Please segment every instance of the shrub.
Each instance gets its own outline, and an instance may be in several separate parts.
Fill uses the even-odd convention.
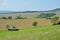
[[[51,21],[53,24],[57,24],[56,23],[59,19],[59,17],[55,17],[51,19]]]
[[[60,25],[60,21],[56,24],[59,25]]]
[[[16,19],[25,19],[23,17],[19,16],[17,16]]]
[[[5,17],[1,17],[1,19],[8,19]]]
[[[26,18],[19,16],[17,16],[16,19],[28,19],[25,17]]]
[[[20,19],[20,16],[17,16],[16,19]]]
[[[9,27],[9,25],[6,25],[7,30]]]
[[[12,16],[9,16],[8,19],[12,19]]]
[[[55,25],[60,25],[60,20],[59,22],[52,24]]]
[[[37,26],[37,22],[35,20],[35,23],[34,21],[32,25],[36,27]]]

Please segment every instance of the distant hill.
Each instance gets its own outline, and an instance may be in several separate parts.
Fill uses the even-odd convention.
[[[6,10],[0,10],[0,14],[11,13],[15,12],[14,11]]]
[[[60,8],[56,8],[58,9],[51,10],[54,11],[60,11]]]
[[[19,11],[15,11],[5,10],[0,10],[0,14],[6,14],[4,13],[9,14],[20,13],[32,13],[43,12],[55,12],[60,11],[60,8],[56,8],[56,9],[44,11],[21,11],[23,12]]]
[[[32,18],[36,17],[42,13],[55,13],[57,14],[55,15],[60,17],[60,8],[55,9],[46,11],[16,11],[4,10],[0,10],[0,17],[4,17],[2,16],[6,17],[11,16],[14,18],[17,16],[27,17],[28,18]]]
[[[44,11],[25,11],[19,12],[21,11],[15,12],[12,13],[32,13],[43,12],[56,12],[60,11],[60,8],[56,8],[56,9]]]
[[[60,8],[55,8],[57,9],[50,10],[48,11],[53,12],[60,11]]]
[[[16,13],[35,13],[35,12],[56,12],[56,11],[60,11],[60,8],[57,8],[52,10],[47,10],[47,11],[22,11],[22,12],[20,12],[18,11],[18,12],[16,12]],[[15,13],[15,12],[14,13]]]

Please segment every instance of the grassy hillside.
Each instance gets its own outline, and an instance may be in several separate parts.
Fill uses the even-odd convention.
[[[11,25],[9,26],[13,25],[19,28],[23,28],[30,27],[34,27],[32,25],[35,20],[38,24],[37,25],[37,26],[50,25],[53,23],[49,22],[51,21],[43,18],[31,18],[29,19],[10,19],[12,20],[6,19],[0,19],[0,29],[5,29],[6,27],[6,25]]]
[[[10,31],[4,30],[0,30],[0,40],[60,40],[60,25],[55,25],[57,26],[43,26],[39,27],[41,26],[34,28],[20,28],[20,30],[18,31]]]
[[[8,17],[8,16],[12,16],[14,19],[0,19],[0,40],[60,40],[60,25],[52,25],[51,20],[45,18],[37,18],[38,15],[40,15],[41,13],[50,13],[53,12],[56,13],[56,16],[59,16],[60,17],[60,10],[57,9],[58,11],[55,10],[52,10],[52,11],[37,11],[37,12],[30,12],[29,10],[28,12],[22,12],[22,13],[21,12],[10,13],[9,14],[7,13],[7,14],[0,14],[0,17]],[[9,31],[6,29],[6,27],[8,24],[9,26],[15,26],[20,29],[19,31]],[[16,16],[27,17],[27,19],[16,19]],[[33,22],[35,22],[35,21],[37,22],[37,26],[35,27],[32,26]],[[60,19],[58,21],[59,21]],[[36,18],[35,18],[36,17]]]

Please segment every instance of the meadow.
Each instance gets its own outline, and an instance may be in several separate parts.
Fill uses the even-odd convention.
[[[51,20],[50,19],[42,18],[35,18],[36,16],[40,14],[40,12],[36,13],[27,13],[21,14],[23,13],[19,14],[20,13],[16,14],[0,14],[0,17],[5,17],[12,16],[14,18],[12,19],[0,19],[0,40],[60,40],[60,25],[52,25]],[[16,26],[19,30],[20,31],[8,31],[8,28],[7,30],[6,25],[12,26]],[[27,19],[15,19],[16,17],[17,16],[27,17]],[[31,24],[36,21],[37,22],[37,26],[35,27]],[[59,11],[57,14],[58,14],[57,17],[59,15]]]
[[[20,28],[20,30],[18,31],[12,31],[4,30],[0,30],[0,40],[60,40],[60,25],[54,25],[56,26],[50,25],[46,26],[40,26],[33,28],[35,27],[29,28]]]
[[[6,25],[12,26],[16,26],[18,28],[27,28],[34,27],[32,26],[33,22],[37,21],[35,22],[37,22],[37,26],[41,26],[48,25],[52,25],[51,21],[49,19],[41,18],[31,18],[27,19],[0,19],[0,29],[6,29]]]

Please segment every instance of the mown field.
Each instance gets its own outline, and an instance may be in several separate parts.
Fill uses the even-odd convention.
[[[12,26],[16,26],[18,28],[29,28],[34,26],[32,25],[34,21],[35,22],[36,21],[37,22],[37,26],[41,26],[48,25],[52,25],[51,21],[47,19],[43,18],[32,18],[28,19],[0,19],[0,29],[6,29],[6,25]]]
[[[12,31],[4,30],[0,30],[0,40],[60,40],[60,25],[54,25],[56,26],[50,25],[46,26],[40,26],[33,28],[35,27],[29,28],[20,28],[20,30],[18,31]]]

